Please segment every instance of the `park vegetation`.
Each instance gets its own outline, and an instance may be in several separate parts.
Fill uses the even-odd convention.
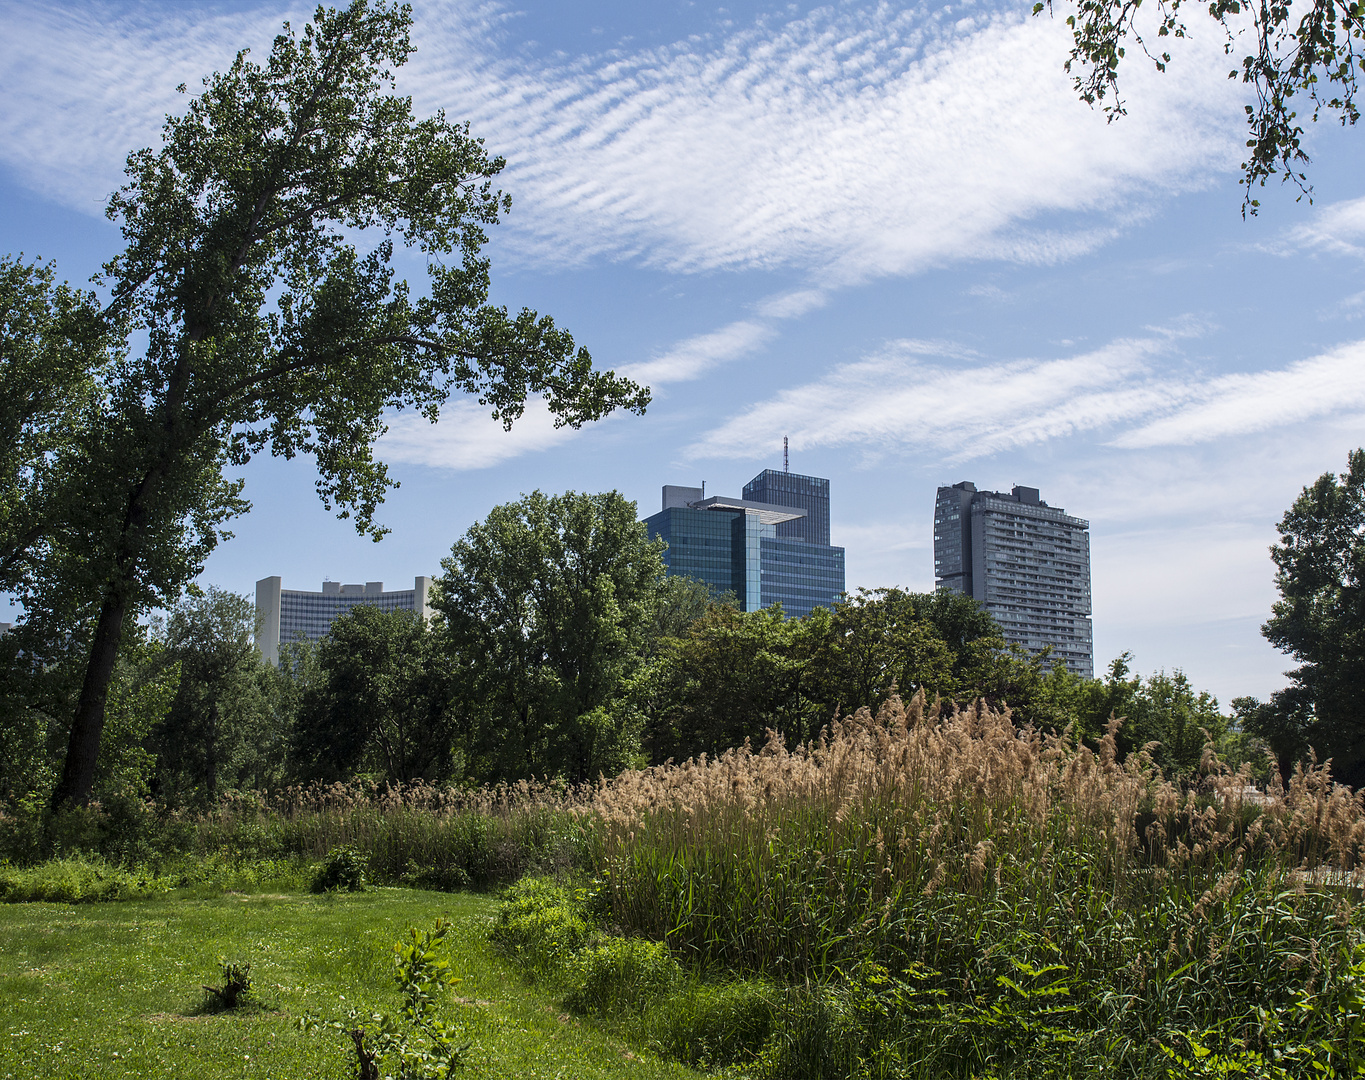
[[[211,588],[138,630],[118,676],[92,804],[53,811],[44,783],[55,783],[77,666],[12,664],[5,702],[7,754],[0,891],[7,899],[116,899],[227,887],[493,889],[512,884],[491,938],[511,963],[566,1009],[696,1067],[733,1067],[755,1077],[1354,1075],[1365,1063],[1365,918],[1355,900],[1365,882],[1365,805],[1312,754],[1281,755],[1178,673],[1135,676],[1125,655],[1094,680],[1008,646],[986,611],[962,595],[864,589],[803,619],[737,609],[729,596],[665,574],[660,552],[621,495],[534,494],[496,510],[455,544],[436,584],[433,619],[359,607],[318,643],[288,643],[272,667],[253,648],[254,614],[247,600]]]
[[[1178,671],[1139,675],[1123,653],[1096,679],[1010,645],[982,606],[956,593],[864,588],[804,617],[739,609],[726,592],[666,574],[661,550],[619,493],[532,493],[493,511],[454,543],[435,586],[432,617],[359,607],[318,642],[283,642],[277,666],[260,659],[249,599],[193,584],[231,519],[249,508],[231,471],[259,452],[316,458],[321,496],[370,536],[389,478],[372,451],[390,409],[415,408],[433,420],[452,393],[471,393],[508,424],[538,395],[563,424],[645,407],[649,391],[603,371],[548,317],[491,306],[485,232],[511,204],[492,184],[502,166],[464,126],[414,115],[391,76],[412,51],[406,6],[361,0],[278,37],[263,65],[242,54],[166,125],[162,149],[135,152],[108,209],[128,241],[89,292],[58,283],[51,265],[0,258],[0,583],[25,616],[0,642],[0,900],[73,903],[272,889],[365,897],[373,884],[445,891],[507,887],[489,936],[511,964],[565,1008],[682,1062],[762,1077],[1365,1076],[1365,804],[1339,777],[1360,784],[1364,451],[1305,491],[1280,524],[1277,604],[1264,633],[1301,663],[1270,701],[1235,698],[1230,715]],[[447,1020],[446,928],[400,934],[401,999],[387,1013],[311,1019],[350,1038],[362,1076],[377,1076],[386,1056],[408,1077],[450,1075],[472,1046]],[[428,255],[424,296],[393,278],[393,236]],[[1299,151],[1295,128],[1273,130],[1255,160],[1290,166]],[[261,959],[224,959],[219,999],[230,985],[260,985]]]

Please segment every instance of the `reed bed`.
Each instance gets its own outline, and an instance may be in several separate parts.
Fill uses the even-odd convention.
[[[51,820],[40,812],[0,814],[0,862],[22,867],[65,855],[92,854],[126,868],[158,873],[189,856],[245,864],[271,859],[316,865],[338,848],[361,852],[372,881],[437,889],[493,886],[512,882],[526,873],[562,873],[593,864],[597,828],[575,811],[582,799],[560,785],[527,782],[473,790],[418,783],[399,786],[360,782],[301,785],[270,792],[227,793],[208,811],[169,810],[150,802],[81,808]]]
[[[1008,714],[980,706],[943,712],[918,698],[840,719],[814,744],[792,750],[775,734],[766,746],[620,776],[603,784],[582,810],[598,823],[599,904],[622,930],[663,941],[699,968],[775,978],[804,992],[804,1019],[787,1023],[789,1058],[773,1066],[773,1075],[985,1075],[1009,1062],[1008,1075],[1165,1074],[1183,1060],[1239,1070],[1257,1055],[1267,1068],[1365,1067],[1360,1020],[1351,1029],[1339,1018],[1365,1007],[1365,952],[1358,899],[1365,881],[1365,805],[1322,767],[1301,768],[1287,786],[1261,792],[1206,751],[1199,785],[1185,790],[1167,782],[1145,752],[1117,761],[1114,724],[1095,750],[1060,736],[1015,727]]]
[[[510,882],[527,873],[565,873],[589,863],[596,830],[574,812],[582,798],[562,785],[523,782],[473,790],[428,784],[382,785],[355,782],[288,787],[276,793],[248,793],[226,797],[209,813],[193,817],[194,846],[199,849],[294,856],[316,861],[338,847],[352,847],[366,854],[374,880],[409,883],[431,888],[483,887]]]

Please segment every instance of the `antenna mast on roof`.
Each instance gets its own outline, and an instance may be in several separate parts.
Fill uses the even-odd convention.
[[[789,472],[788,437],[784,435],[784,456],[783,454],[784,474]]]

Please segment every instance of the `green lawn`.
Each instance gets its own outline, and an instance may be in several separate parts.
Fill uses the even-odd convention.
[[[699,1075],[564,1014],[555,1001],[528,988],[490,951],[485,934],[496,901],[483,896],[385,889],[355,895],[232,895],[211,899],[169,899],[81,905],[0,904],[0,1080],[36,1077],[165,1078],[223,1077],[344,1080],[354,1075],[354,1053],[343,1033],[330,1029],[300,1032],[297,1020],[306,1015],[342,1021],[351,1007],[397,1011],[390,948],[410,924],[429,928],[439,915],[454,921],[451,967],[462,979],[445,1014],[464,1023],[472,1043],[466,1075],[482,1078],[679,1078]],[[207,1011],[201,984],[217,981],[219,957],[250,962],[258,1005],[231,1013]]]

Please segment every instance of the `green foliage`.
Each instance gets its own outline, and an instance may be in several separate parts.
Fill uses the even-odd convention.
[[[313,878],[311,889],[316,893],[340,891],[345,892],[364,892],[368,887],[368,860],[362,852],[351,846],[343,846],[331,850]]]
[[[1280,597],[1261,631],[1272,644],[1294,657],[1301,665],[1290,673],[1291,686],[1273,696],[1265,710],[1251,702],[1244,723],[1266,739],[1280,758],[1282,771],[1312,747],[1321,761],[1332,757],[1337,774],[1353,785],[1365,783],[1365,614],[1365,449],[1350,452],[1346,471],[1339,477],[1327,472],[1302,492],[1277,526],[1281,542],[1271,547]]]
[[[152,786],[161,803],[205,807],[216,800],[220,790],[260,788],[280,782],[284,763],[284,740],[274,696],[279,682],[254,646],[256,614],[252,600],[210,586],[207,591],[184,599],[164,618],[152,623],[165,653],[164,665],[178,670],[173,700],[146,740],[157,761]]]
[[[1232,57],[1228,79],[1241,79],[1254,103],[1246,105],[1248,155],[1240,182],[1247,188],[1243,209],[1255,213],[1259,203],[1251,197],[1251,189],[1279,172],[1308,193],[1303,169],[1308,163],[1301,112],[1316,122],[1323,111],[1336,114],[1344,126],[1360,118],[1356,94],[1365,65],[1365,11],[1356,0],[1316,0],[1308,5],[1268,4],[1248,6],[1240,0],[1215,0],[1206,8],[1226,40],[1225,54]],[[1064,69],[1080,68],[1073,81],[1081,99],[1091,105],[1109,98],[1105,111],[1111,120],[1127,111],[1118,93],[1118,69],[1128,49],[1136,47],[1161,72],[1172,62],[1171,40],[1186,37],[1182,0],[1161,0],[1144,32],[1137,23],[1142,0],[1077,0],[1066,19],[1074,43]],[[1034,15],[1053,10],[1053,0],[1040,0],[1032,6]],[[1242,40],[1251,42],[1238,60]]]
[[[1126,652],[1112,662],[1105,679],[1084,684],[1074,702],[1080,734],[1095,741],[1104,733],[1111,716],[1125,721],[1117,732],[1116,745],[1121,758],[1151,745],[1150,754],[1169,777],[1196,777],[1205,747],[1217,743],[1229,731],[1229,719],[1221,713],[1217,700],[1206,692],[1195,692],[1184,673],[1177,669],[1172,676],[1160,671],[1144,679],[1138,674],[1129,678],[1131,655]]]
[[[117,355],[111,328],[102,321],[95,294],[56,283],[54,264],[0,255],[0,385],[6,390],[0,403],[0,590],[26,598],[45,564],[60,557],[54,527],[69,510],[68,502],[85,495],[73,481],[75,460],[100,404],[99,379]],[[54,636],[31,635],[24,645],[31,650],[55,644]],[[54,634],[62,627],[50,625],[42,629]]]
[[[441,613],[468,738],[469,772],[476,781],[556,776],[575,784],[637,763],[639,737],[625,714],[608,708],[621,686],[639,667],[655,620],[664,577],[660,542],[650,541],[632,503],[618,493],[546,495],[535,492],[516,503],[497,507],[455,544],[445,561],[433,606]]]
[[[206,984],[203,987],[212,1006],[219,1009],[231,1011],[239,1007],[252,992],[251,964],[220,959],[220,968],[222,985],[217,987]]]
[[[109,864],[97,858],[71,856],[51,860],[29,870],[0,865],[0,901],[9,903],[48,902],[73,904],[109,901],[152,895],[165,890],[166,883]]]
[[[574,956],[588,941],[593,927],[582,894],[577,895],[550,879],[532,877],[521,879],[505,891],[500,902],[496,921],[488,939],[515,964],[534,978],[556,983],[565,979]]]
[[[585,947],[575,956],[568,974],[572,987],[565,999],[566,1006],[579,1013],[603,1016],[623,1016],[641,1013],[660,998],[677,989],[683,978],[682,968],[663,943],[642,939],[611,936]]]
[[[731,979],[720,982],[704,982],[692,977],[676,992],[660,1003],[647,1018],[646,1025],[652,1039],[665,1052],[676,1059],[705,1069],[752,1063],[770,1042],[784,1008],[786,994],[775,984],[759,979]]]
[[[646,718],[645,743],[653,762],[705,753],[714,754],[748,740],[763,741],[768,729],[781,731],[795,742],[807,737],[830,715],[810,697],[812,679],[807,662],[825,617],[813,621],[787,620],[779,607],[746,613],[727,607],[714,607],[690,627],[682,638],[666,639],[647,680],[632,688],[638,707]]]
[[[373,775],[394,783],[452,779],[455,731],[451,708],[450,677],[439,653],[440,645],[425,620],[406,611],[382,612],[377,607],[360,606],[332,623],[329,633],[315,648],[316,673],[300,694],[293,748],[293,769],[306,778],[347,779],[358,774]]]
[[[398,1015],[376,1011],[367,1016],[352,1008],[345,1023],[335,1022],[326,1025],[347,1033],[355,1049],[359,1077],[363,1080],[380,1080],[381,1074],[396,1080],[445,1080],[463,1063],[471,1044],[468,1040],[458,1041],[461,1029],[439,1017],[442,993],[460,981],[450,970],[449,960],[439,954],[453,925],[446,918],[438,918],[432,931],[420,931],[410,926],[407,939],[394,944],[395,979],[403,999]],[[299,1025],[306,1030],[320,1025],[306,1016]]]

